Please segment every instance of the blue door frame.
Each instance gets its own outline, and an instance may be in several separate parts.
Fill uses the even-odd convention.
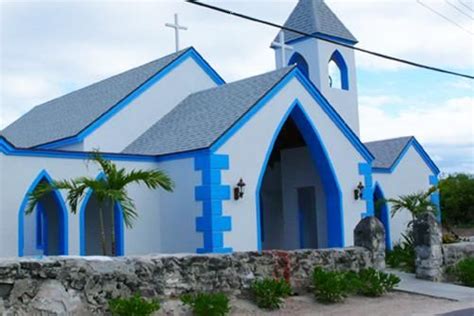
[[[388,206],[386,202],[382,202],[384,203],[381,203],[380,212],[380,220],[384,226],[385,230],[385,237],[386,249],[390,251],[392,250],[391,236],[390,231],[390,214]],[[377,182],[374,187],[374,205],[376,208],[379,203],[376,203],[376,201],[381,200],[385,200],[385,198],[382,190],[379,184]]]

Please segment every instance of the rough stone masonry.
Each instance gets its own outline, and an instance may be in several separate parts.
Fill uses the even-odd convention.
[[[172,297],[188,292],[211,291],[221,291],[233,294],[242,294],[255,278],[272,277],[287,278],[298,291],[308,290],[310,283],[310,276],[315,266],[321,266],[329,269],[348,270],[359,270],[373,265],[372,256],[369,250],[359,247],[352,248],[316,250],[281,251],[235,253],[228,255],[213,255],[149,256],[114,258],[91,257],[87,258],[53,257],[38,260],[28,259],[0,261],[0,312],[27,314],[39,312],[46,312],[56,314],[90,312],[99,312],[104,310],[110,298],[129,295],[138,292],[147,297]]]
[[[238,252],[226,255],[156,255],[129,257],[49,257],[41,259],[10,259],[0,260],[0,314],[54,314],[59,315],[100,313],[105,311],[109,299],[117,297],[126,297],[137,292],[146,297],[175,297],[187,292],[224,292],[236,295],[244,294],[255,279],[267,277],[282,278],[286,279],[296,291],[303,292],[310,289],[312,271],[317,266],[332,270],[351,270],[356,271],[367,267],[384,268],[384,244],[385,236],[382,224],[374,217],[363,219],[354,231],[354,240],[357,247],[311,250],[248,252]]]

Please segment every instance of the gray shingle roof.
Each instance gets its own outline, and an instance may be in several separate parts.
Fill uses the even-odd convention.
[[[321,0],[299,0],[299,2],[286,21],[284,26],[290,28],[306,33],[312,34],[317,33],[336,37],[354,42],[358,42],[354,36],[344,25],[326,4]],[[285,43],[303,37],[303,35],[288,31],[284,31],[285,39]],[[278,41],[278,34],[275,40]]]
[[[112,108],[123,99],[146,82],[172,62],[191,48],[187,48],[138,67],[93,84],[37,106],[7,127],[1,132],[14,146],[27,148],[74,136],[80,132]]]
[[[279,82],[295,67],[292,66],[238,81],[195,93],[189,96],[126,148],[123,152],[133,154],[158,155],[181,152],[206,148],[210,146],[231,127]]]
[[[372,168],[390,168],[395,162],[402,152],[403,150],[413,137],[411,135],[407,137],[403,137],[376,141],[364,143],[364,144],[369,150],[373,155],[375,159],[372,164]]]

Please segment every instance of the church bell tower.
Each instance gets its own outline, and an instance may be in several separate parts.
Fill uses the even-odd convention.
[[[284,35],[278,34],[271,46],[275,51],[277,68],[285,67],[289,65],[296,64],[302,73],[308,77],[356,134],[359,135],[359,121],[357,91],[356,72],[354,51],[339,44],[355,45],[357,40],[338,18],[322,0],[300,0],[283,26],[317,36],[322,39],[306,36],[288,31],[282,31]],[[282,56],[282,47],[287,45],[292,48],[286,48]],[[327,42],[321,39],[331,40],[336,43]]]

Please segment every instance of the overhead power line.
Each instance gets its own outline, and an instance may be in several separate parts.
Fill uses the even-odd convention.
[[[474,33],[464,28],[463,26],[456,22],[444,15],[435,10],[429,6],[425,4],[419,0],[417,0],[417,3],[428,10],[444,19],[452,24],[456,26],[462,30],[472,35],[474,35]]]
[[[474,20],[474,18],[469,14],[465,12],[461,9],[452,3],[448,0],[445,0],[446,3],[462,14],[467,17],[471,19],[472,20]]]
[[[458,0],[459,3],[470,11],[473,12],[474,12],[473,8],[470,7],[463,2],[464,1]]]
[[[474,79],[474,76],[452,71],[427,65],[414,62],[404,59],[387,55],[366,49],[346,44],[336,41],[321,37],[315,34],[310,34],[291,28],[286,27],[272,22],[260,19],[239,13],[226,9],[208,4],[195,0],[185,0],[186,2],[216,11],[258,23],[266,25],[298,34],[314,38],[348,48],[381,58],[429,70],[452,75],[469,79]]]

